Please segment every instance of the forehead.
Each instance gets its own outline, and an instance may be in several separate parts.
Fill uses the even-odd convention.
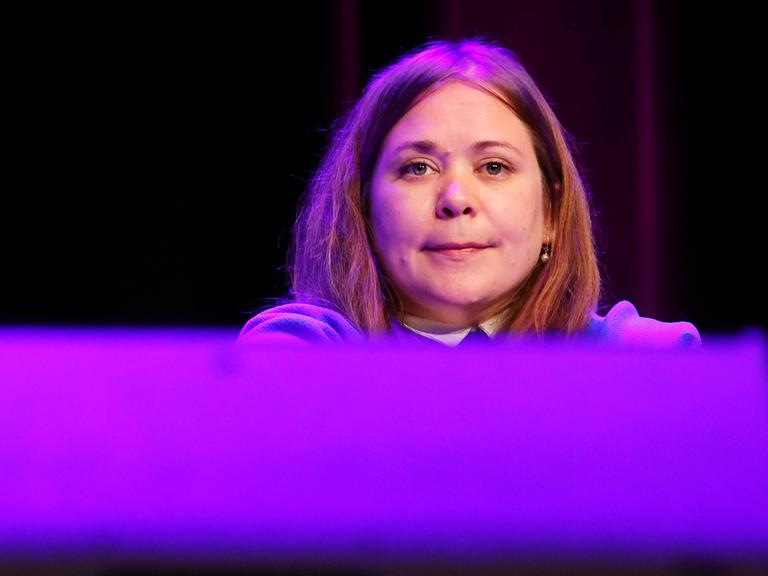
[[[508,105],[499,98],[478,87],[459,81],[453,81],[421,96],[416,103],[391,129],[385,140],[385,149],[392,154],[405,140],[422,139],[435,140],[449,151],[455,148],[463,149],[467,145],[478,140],[504,140],[509,141],[524,152],[532,150],[532,143],[527,128]]]

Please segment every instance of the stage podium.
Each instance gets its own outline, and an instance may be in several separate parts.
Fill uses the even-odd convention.
[[[730,575],[768,568],[768,386],[765,336],[757,330],[727,338],[704,335],[704,347],[697,350],[654,350],[552,341],[462,349],[374,345],[337,347],[234,346],[238,330],[8,328],[0,329],[0,572],[56,574],[82,567],[83,573],[215,573],[426,574],[537,573],[547,567],[582,575],[599,567],[632,568],[632,573],[677,574],[689,567],[724,567]]]

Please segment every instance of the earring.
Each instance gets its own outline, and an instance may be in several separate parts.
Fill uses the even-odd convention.
[[[549,237],[547,237],[547,241],[542,247],[542,253],[540,258],[542,263],[546,264],[550,259],[551,252],[552,248],[551,243]]]

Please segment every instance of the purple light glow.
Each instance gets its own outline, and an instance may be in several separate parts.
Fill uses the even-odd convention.
[[[243,557],[298,556],[363,559],[520,557],[542,554],[569,556],[631,555],[643,558],[690,556],[730,558],[765,554],[768,549],[768,407],[765,340],[759,335],[728,340],[707,338],[704,350],[658,351],[566,343],[463,349],[372,345],[338,348],[233,347],[237,330],[44,330],[4,329],[0,339],[0,557],[21,552],[103,550],[118,554],[236,554]]]

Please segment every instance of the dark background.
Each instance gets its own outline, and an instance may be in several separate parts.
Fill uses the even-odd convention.
[[[1,187],[3,256],[0,322],[7,324],[56,324],[241,325],[266,297],[281,295],[286,289],[284,263],[297,201],[322,152],[332,120],[353,103],[374,71],[429,39],[486,35],[516,52],[552,104],[562,123],[581,144],[580,161],[593,198],[606,290],[603,305],[628,298],[643,315],[666,320],[692,320],[702,332],[735,332],[747,326],[768,326],[761,279],[765,260],[760,207],[763,183],[760,78],[764,73],[758,17],[727,7],[706,14],[698,3],[646,1],[410,1],[378,2],[332,1],[298,5],[282,3],[27,3],[8,10],[3,23],[8,42],[3,66],[5,146]]]

